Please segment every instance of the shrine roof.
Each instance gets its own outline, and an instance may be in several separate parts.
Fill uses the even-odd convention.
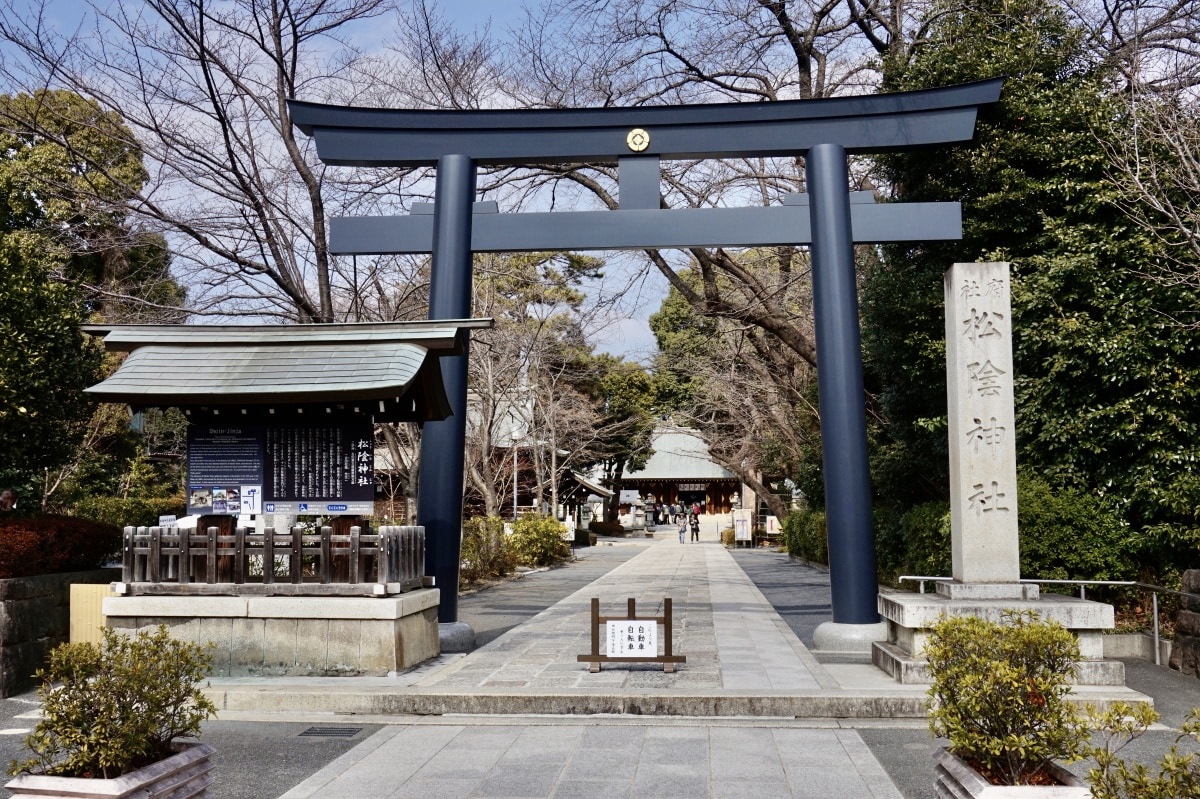
[[[450,414],[438,361],[441,356],[462,354],[468,329],[491,326],[490,320],[442,320],[434,322],[268,326],[225,325],[215,326],[154,325],[86,326],[86,332],[103,337],[107,349],[130,353],[112,376],[85,391],[103,401],[129,404],[135,407],[180,407],[191,417],[269,417],[278,422],[295,421],[304,414],[370,415],[377,421],[424,421],[444,418]]]

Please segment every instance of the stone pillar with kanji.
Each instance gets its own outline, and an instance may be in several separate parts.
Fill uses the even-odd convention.
[[[944,282],[947,361],[948,438],[952,535],[952,583],[945,587],[952,595],[999,599],[1028,596],[1033,586],[1020,586],[1016,467],[1013,349],[1009,265],[1005,263],[957,263],[946,273]]]

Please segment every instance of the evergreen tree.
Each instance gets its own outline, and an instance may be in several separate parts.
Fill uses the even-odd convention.
[[[889,246],[882,263],[868,271],[863,297],[868,370],[887,422],[877,435],[874,474],[883,505],[901,509],[948,496],[942,273],[955,261],[1011,261],[1013,268],[1013,318],[1019,465],[1050,483],[1108,497],[1126,524],[1143,533],[1144,562],[1156,570],[1170,558],[1170,543],[1194,540],[1200,492],[1194,443],[1200,428],[1200,358],[1191,335],[1173,321],[1197,306],[1195,291],[1145,280],[1146,265],[1158,256],[1153,243],[1116,208],[1100,135],[1118,115],[1102,69],[1088,58],[1081,32],[1071,26],[1059,4],[1044,0],[973,0],[935,8],[928,41],[906,61],[886,64],[886,89],[908,90],[1007,76],[1001,102],[981,117],[973,144],[888,157],[883,166],[900,200],[957,200],[963,203],[964,235],[960,242]]]
[[[97,343],[85,339],[79,328],[84,321],[182,321],[184,291],[172,277],[166,242],[160,235],[129,229],[122,203],[147,180],[141,150],[123,143],[132,140],[119,117],[71,91],[43,90],[32,94],[0,95],[0,275],[0,337],[7,351],[0,369],[0,481],[21,486],[24,507],[63,506],[90,493],[121,494],[139,468],[139,448],[124,409],[99,409],[81,391],[102,378],[102,356]],[[161,474],[173,491],[178,482],[173,475]]]
[[[23,508],[36,509],[42,501],[44,474],[67,460],[82,437],[93,404],[80,391],[98,379],[101,356],[98,347],[85,341],[79,325],[83,322],[83,304],[72,286],[50,279],[51,267],[55,264],[54,251],[43,237],[26,231],[0,232],[0,339],[4,343],[0,364],[0,485],[17,487]]]

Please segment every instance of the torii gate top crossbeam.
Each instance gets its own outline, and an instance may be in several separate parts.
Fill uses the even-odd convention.
[[[994,80],[921,91],[814,100],[620,108],[488,110],[416,110],[344,107],[289,100],[294,125],[315,139],[320,159],[327,164],[355,166],[432,166],[445,154],[467,155],[481,165],[562,162],[607,162],[631,154],[627,136],[633,128],[648,131],[648,145],[637,154],[669,159],[795,156],[820,143],[839,142],[848,153],[885,151],[966,141],[972,138],[977,106],[997,102],[1003,81]]]

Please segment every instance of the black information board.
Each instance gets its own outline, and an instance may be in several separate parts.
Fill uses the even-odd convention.
[[[278,513],[325,515],[362,515],[374,512],[373,430],[370,422],[350,425],[277,428],[258,426],[191,426],[188,432],[189,513],[199,514],[241,514]]]

